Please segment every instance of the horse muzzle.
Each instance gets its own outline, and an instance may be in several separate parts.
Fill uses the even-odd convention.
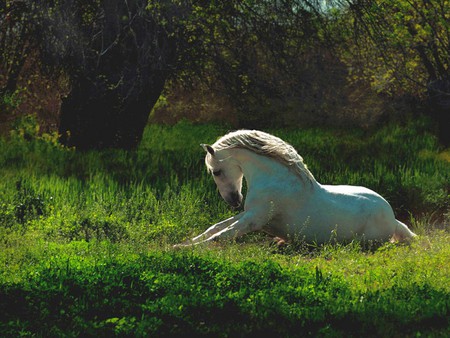
[[[241,204],[243,199],[243,195],[239,192],[236,191],[227,195],[224,199],[230,206],[234,208],[238,208]]]

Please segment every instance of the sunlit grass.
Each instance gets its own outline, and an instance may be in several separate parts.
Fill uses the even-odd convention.
[[[133,152],[111,151],[81,153],[59,146],[53,138],[34,135],[25,139],[19,130],[10,140],[0,139],[0,290],[0,305],[7,310],[0,323],[0,335],[74,336],[86,334],[97,335],[212,335],[217,336],[254,334],[347,336],[441,334],[448,329],[450,236],[448,231],[450,174],[448,161],[442,159],[443,152],[422,121],[404,127],[392,126],[366,136],[359,131],[307,130],[270,130],[295,146],[319,182],[326,184],[351,184],[368,186],[388,198],[398,216],[420,236],[409,245],[387,244],[373,246],[361,243],[314,245],[296,241],[279,248],[264,234],[251,234],[235,242],[229,241],[177,250],[172,245],[200,233],[209,226],[234,214],[222,200],[204,167],[202,143],[211,143],[228,130],[219,126],[180,124],[173,127],[149,125],[140,148]],[[26,313],[39,313],[39,317],[28,318]],[[350,332],[342,323],[354,325]]]

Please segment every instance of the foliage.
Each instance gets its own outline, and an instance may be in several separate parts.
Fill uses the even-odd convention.
[[[365,254],[356,249],[335,248],[327,253],[328,258],[318,256],[310,261],[301,253],[292,256],[272,255],[265,252],[257,252],[255,248],[240,246],[238,256],[226,248],[214,248],[207,252],[197,250],[184,252],[156,250],[130,255],[129,248],[119,247],[103,242],[97,243],[73,242],[63,247],[52,244],[28,254],[39,261],[25,271],[17,282],[2,283],[0,306],[10,309],[4,313],[0,327],[3,334],[71,335],[160,336],[173,335],[241,336],[269,334],[280,336],[294,336],[339,335],[356,336],[369,334],[379,336],[394,334],[405,336],[416,334],[443,334],[448,326],[449,292],[445,278],[448,268],[444,259],[449,247],[436,239],[438,245],[426,250],[416,244],[410,248],[387,247],[374,254]],[[430,272],[428,264],[439,268]],[[45,261],[41,260],[40,255],[47,257]],[[419,277],[418,272],[426,273]]]
[[[233,106],[236,123],[241,126],[251,127],[272,125],[275,120],[279,125],[287,115],[296,113],[291,107],[293,102],[303,101],[308,103],[310,109],[330,111],[331,101],[337,101],[342,93],[342,82],[345,78],[345,71],[342,64],[333,52],[334,43],[328,18],[323,12],[318,1],[287,0],[274,2],[232,1],[221,1],[197,3],[186,2],[189,14],[174,24],[165,20],[165,24],[173,29],[175,35],[187,36],[185,48],[179,51],[180,69],[175,74],[171,89],[177,88],[180,84],[190,88],[201,89],[207,95],[211,92],[227,97]],[[164,6],[172,7],[180,5],[181,1],[167,1]],[[158,3],[150,6],[156,10],[161,10],[162,5]]]
[[[26,10],[26,6],[24,2],[16,1],[7,1],[0,3],[0,47],[2,59],[0,66],[0,93],[4,95],[11,95],[17,90],[17,82],[19,75],[26,60],[30,55],[34,46],[34,42],[32,38],[32,31],[34,27],[30,13]],[[25,25],[24,22],[30,23],[30,25]]]
[[[380,247],[363,248],[360,244],[312,246],[297,242],[276,249],[264,235],[250,235],[238,242],[178,251],[171,249],[172,244],[199,233],[210,225],[233,214],[217,194],[214,184],[204,168],[202,142],[212,142],[226,131],[224,127],[181,123],[173,127],[152,125],[147,127],[141,146],[131,153],[119,150],[80,152],[60,146],[52,136],[38,133],[32,119],[27,118],[18,123],[10,138],[0,140],[0,220],[0,308],[3,314],[0,323],[0,335],[109,336],[163,336],[172,335],[243,336],[269,334],[280,336],[328,336],[442,335],[448,331],[449,290],[447,281],[449,273],[448,193],[449,171],[448,162],[440,158],[436,138],[429,134],[426,120],[414,121],[405,126],[390,126],[367,136],[360,131],[319,130],[275,130],[271,131],[295,146],[319,181],[323,183],[349,183],[369,186],[388,198],[395,210],[422,238],[408,246],[386,244]]]
[[[421,1],[417,0],[407,1],[403,0],[387,1],[370,0],[372,1],[340,1],[348,4],[348,10],[344,13],[350,13],[350,17],[344,16],[345,27],[344,31],[348,32],[347,43],[342,45],[344,49],[343,58],[351,66],[352,72],[351,76],[352,80],[369,82],[377,92],[395,97],[414,97],[427,105],[427,113],[434,118],[438,125],[438,135],[441,142],[448,147],[450,143],[450,135],[447,121],[449,116],[450,108],[449,96],[450,92],[450,5],[448,1],[444,0]]]
[[[439,0],[427,1],[413,1],[397,0],[395,1],[342,1],[350,4],[349,10],[352,15],[348,25],[353,25],[349,33],[358,43],[347,46],[351,56],[347,60],[353,67],[354,71],[352,75],[356,79],[362,78],[369,79],[372,85],[377,91],[396,95],[403,94],[422,96],[429,94],[430,89],[448,96],[449,88],[445,88],[444,83],[449,79],[450,53],[450,16],[450,5],[448,1]],[[360,62],[364,63],[358,66]]]
[[[159,96],[170,73],[176,53],[173,39],[157,24],[147,9],[147,0],[117,1],[90,1],[65,0],[61,1],[8,1],[0,7],[1,28],[0,41],[2,48],[2,64],[0,70],[0,94],[14,93],[20,75],[24,76],[29,68],[40,68],[45,71],[44,75],[56,81],[61,77],[67,78],[70,89],[61,95],[59,130],[63,144],[83,148],[106,148],[111,147],[134,148],[140,140],[149,112]]]
[[[12,19],[4,23],[4,33],[0,34],[0,41],[5,47],[4,58],[6,66],[0,72],[8,81],[26,71],[25,65],[44,68],[48,76],[54,78],[65,75],[71,89],[61,94],[62,100],[59,125],[62,143],[84,149],[116,147],[133,148],[139,142],[148,114],[162,91],[165,81],[169,78],[185,86],[199,84],[225,94],[233,103],[238,113],[237,119],[240,124],[267,125],[275,110],[289,110],[290,101],[306,101],[317,109],[326,109],[333,93],[340,90],[345,74],[343,66],[333,54],[327,19],[319,8],[320,1],[288,0],[279,2],[225,1],[206,2],[184,1],[155,1],[135,0],[124,3],[120,1],[65,1],[22,2],[8,1],[0,12],[0,17]],[[32,52],[19,54],[17,44],[25,45]],[[323,72],[334,68],[338,67],[339,71]],[[273,99],[280,107],[273,108]]]
[[[426,113],[435,116],[441,124],[441,140],[446,140],[449,85],[449,32],[448,1],[441,0],[425,1],[353,1],[349,0],[319,1],[294,0],[266,1],[195,1],[183,0],[81,1],[75,0],[53,1],[8,1],[0,5],[0,42],[2,57],[0,70],[0,105],[14,107],[13,96],[18,90],[29,91],[30,86],[17,86],[21,78],[31,82],[29,72],[33,67],[45,70],[43,77],[67,83],[59,88],[62,105],[58,123],[63,143],[81,148],[135,148],[140,141],[148,115],[169,79],[169,93],[182,87],[199,89],[203,94],[199,104],[212,115],[219,115],[221,108],[208,103],[216,97],[224,98],[231,107],[226,111],[235,126],[255,127],[304,125],[306,120],[316,124],[333,124],[341,117],[347,123],[357,120],[365,122],[367,111],[376,116],[392,112],[386,106],[386,94],[397,100],[414,97],[419,102],[427,104]],[[166,95],[173,106],[177,96]],[[47,91],[34,89],[40,96],[48,95]],[[26,107],[26,113],[36,113],[32,107]],[[186,109],[195,111],[196,103]],[[59,109],[60,105],[55,103],[52,109]]]

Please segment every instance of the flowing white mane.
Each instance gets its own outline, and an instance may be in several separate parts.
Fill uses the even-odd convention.
[[[213,149],[218,150],[237,148],[243,148],[265,156],[271,157],[293,169],[296,174],[303,180],[304,179],[311,182],[315,182],[315,178],[304,163],[302,158],[292,146],[279,138],[264,132],[253,130],[238,130],[224,135],[213,144]]]

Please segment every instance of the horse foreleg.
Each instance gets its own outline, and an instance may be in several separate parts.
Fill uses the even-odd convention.
[[[264,217],[254,217],[257,215],[248,211],[247,212],[241,213],[241,217],[239,219],[235,219],[231,224],[226,227],[224,227],[221,231],[217,232],[208,238],[196,243],[196,244],[208,242],[213,240],[226,239],[233,239],[254,231],[261,230],[263,225],[263,221]]]
[[[206,231],[190,240],[186,240],[186,241],[180,244],[175,245],[175,247],[180,247],[194,245],[207,240],[214,235],[228,227],[232,224],[239,220],[243,215],[245,213],[241,213],[237,215],[215,224],[208,228]]]

